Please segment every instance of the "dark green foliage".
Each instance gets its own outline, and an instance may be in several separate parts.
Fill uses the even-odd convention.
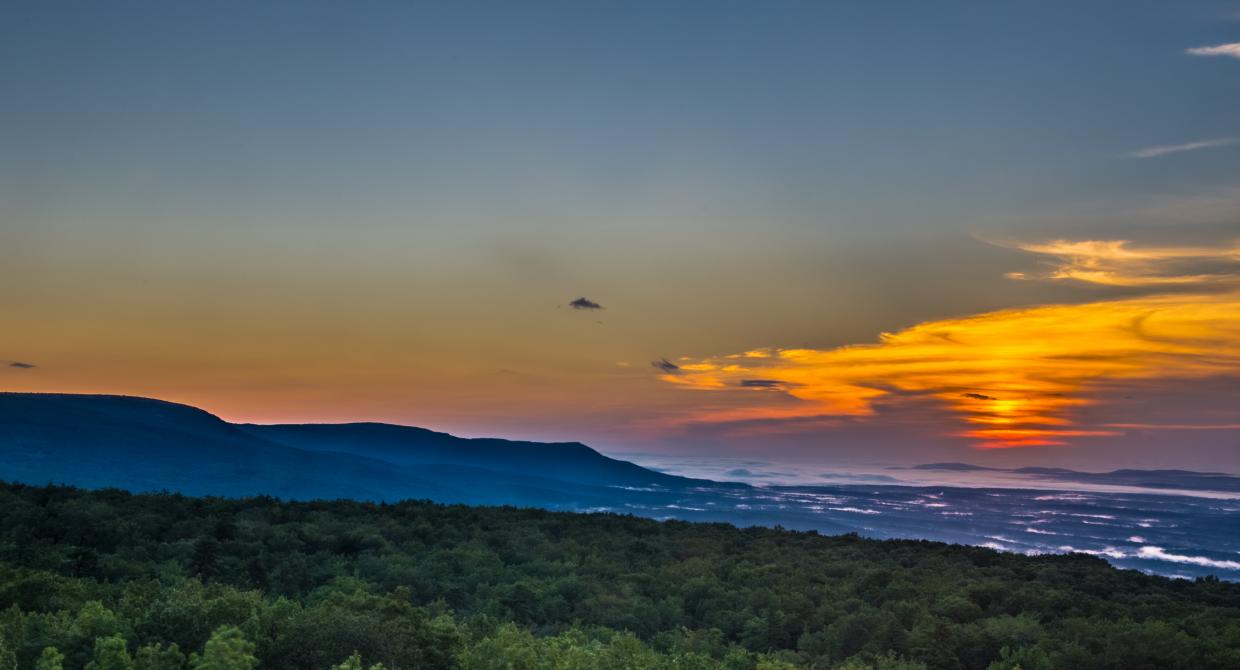
[[[3,636],[0,636],[0,670],[16,670],[17,666],[17,659],[16,652],[8,646]]]
[[[663,523],[627,516],[405,503],[386,505],[345,501],[290,503],[268,498],[237,500],[0,485],[0,669],[11,659],[20,667],[168,670],[253,668],[326,670],[465,668],[638,668],[756,670],[795,667],[912,670],[1107,668],[1240,668],[1240,585],[1215,580],[1177,581],[1117,569],[1085,555],[1028,557],[929,542],[879,541],[717,524]]]
[[[135,656],[134,666],[136,670],[183,670],[188,659],[180,650],[179,646],[174,643],[165,646],[157,643],[151,643],[139,648]]]
[[[54,647],[46,647],[35,662],[34,670],[62,670],[63,666],[64,656]]]
[[[127,650],[127,643],[124,637],[120,635],[112,635],[112,636],[96,638],[92,660],[86,664],[85,670],[133,670],[133,662]]]
[[[201,655],[196,654],[191,657],[190,664],[193,670],[252,670],[260,663],[254,653],[255,645],[247,640],[243,632],[235,626],[223,626],[212,634],[207,642]]]

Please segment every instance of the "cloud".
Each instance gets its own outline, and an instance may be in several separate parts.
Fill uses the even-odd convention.
[[[1147,159],[1176,153],[1221,147],[1240,144],[1240,138],[1229,137],[1211,139],[1171,145],[1161,145],[1144,148],[1124,154],[1120,157],[1138,159]]]
[[[1114,559],[1119,559],[1128,558],[1129,554],[1123,550],[1112,546],[1107,546],[1100,550],[1077,548],[1070,545],[1058,546],[1059,550],[1071,553],[1077,553],[1098,556],[1105,556]]]
[[[1136,555],[1140,558],[1165,561],[1211,568],[1231,570],[1240,570],[1240,561],[1224,560],[1217,560],[1206,557],[1177,554],[1170,553],[1158,546],[1142,546]]]
[[[1106,425],[1081,425],[1078,410],[1125,386],[1174,379],[1240,378],[1240,291],[1199,295],[1171,294],[1078,304],[1038,306],[928,322],[893,333],[883,333],[877,343],[825,349],[773,349],[769,358],[746,360],[743,365],[724,355],[680,365],[679,374],[662,376],[662,380],[685,387],[729,394],[690,416],[693,423],[763,421],[785,423],[830,417],[872,418],[877,404],[911,407],[928,398],[947,410],[952,423],[943,429],[980,447],[1059,446],[1077,438],[1120,435],[1123,430]],[[786,383],[784,396],[794,401],[773,405],[742,384],[755,378]],[[973,397],[970,388],[993,389],[997,396]]]
[[[1236,43],[1228,43],[1211,46],[1190,48],[1186,50],[1186,54],[1197,56],[1208,56],[1206,57],[1221,56],[1240,59],[1240,42]]]
[[[9,368],[24,369],[31,369],[37,367],[36,365],[28,363],[18,361],[14,361],[9,363]]]
[[[590,300],[584,297],[579,297],[569,303],[569,306],[577,310],[599,310],[603,309],[602,305],[596,302]]]
[[[786,381],[771,379],[741,379],[738,385],[743,388],[760,389],[772,389],[779,390],[786,389],[790,384]]]
[[[651,366],[659,370],[667,375],[673,375],[677,374],[681,371],[681,367],[663,357],[659,359],[651,362]]]
[[[665,373],[659,379],[682,388],[716,392],[664,423],[690,430],[745,431],[766,435],[820,431],[855,432],[881,415],[882,425],[920,435],[922,440],[966,440],[980,449],[1068,445],[1082,438],[1123,436],[1139,425],[1123,413],[1132,395],[1176,385],[1240,384],[1240,241],[1210,246],[1138,246],[1124,240],[1059,240],[1017,247],[1049,259],[1050,270],[1043,278],[1143,289],[1149,294],[1083,303],[1038,305],[925,322],[879,336],[878,342],[823,349],[769,347],[697,359],[681,357],[677,366],[664,359],[651,364]],[[1235,422],[1219,416],[1191,422],[1173,414],[1163,421],[1147,413],[1136,419],[1165,429],[1232,430]]]
[[[1205,431],[1224,430],[1222,431],[1240,430],[1240,423],[1192,424],[1166,424],[1144,423],[1108,423],[1105,427],[1132,430],[1164,430],[1179,431],[1184,430]]]
[[[1009,273],[1008,277],[1014,279],[1035,279],[1070,280],[1116,287],[1157,287],[1217,284],[1240,285],[1240,242],[1210,246],[1134,246],[1128,240],[1089,240],[1081,241],[1055,240],[1047,243],[1016,245],[1022,250],[1039,255],[1055,257],[1056,261],[1049,272],[1031,275],[1023,272]]]

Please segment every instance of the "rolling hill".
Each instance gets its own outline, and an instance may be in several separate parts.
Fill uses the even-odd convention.
[[[92,395],[5,393],[0,394],[0,479],[38,483],[54,482],[87,487],[115,487],[138,491],[168,490],[194,495],[246,496],[263,494],[292,499],[345,498],[368,500],[428,499],[445,502],[535,505],[555,508],[613,504],[626,487],[681,489],[698,481],[664,474],[604,456],[580,443],[544,443],[460,438],[424,429],[383,424],[233,425],[207,412],[185,405],[139,397]]]

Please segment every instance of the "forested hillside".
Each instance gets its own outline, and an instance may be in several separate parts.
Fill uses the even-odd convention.
[[[1179,581],[1116,570],[1101,560],[1080,555],[1026,557],[977,548],[911,541],[881,541],[715,524],[665,523],[625,516],[440,505],[428,503],[284,502],[272,498],[224,499],[0,485],[0,668],[139,670],[262,668],[500,669],[585,668],[777,669],[794,667],[863,669],[1240,668],[1240,585],[1213,580]]]

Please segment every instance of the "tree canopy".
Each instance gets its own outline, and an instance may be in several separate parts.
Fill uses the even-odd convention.
[[[1023,556],[933,542],[887,541],[781,530],[500,507],[447,506],[414,501],[383,505],[348,501],[286,502],[271,498],[225,499],[0,484],[0,669],[181,670],[251,670],[258,668],[325,670],[588,668],[763,670],[805,668],[978,670],[1240,668],[1240,585],[1211,579],[1175,580],[1116,569],[1100,559],[1081,555]]]

